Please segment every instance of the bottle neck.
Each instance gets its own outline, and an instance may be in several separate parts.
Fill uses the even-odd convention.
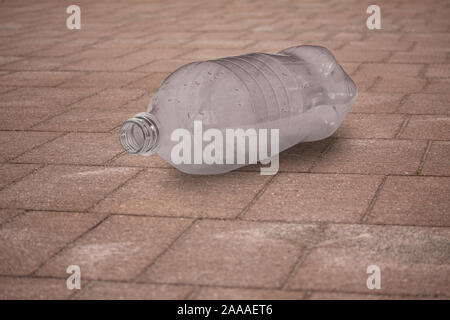
[[[132,154],[149,155],[155,153],[159,143],[159,132],[158,121],[152,114],[145,112],[141,112],[126,121],[120,129],[119,134],[120,143],[127,152]]]

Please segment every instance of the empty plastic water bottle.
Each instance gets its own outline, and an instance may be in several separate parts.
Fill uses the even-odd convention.
[[[188,64],[179,68],[164,80],[152,98],[146,112],[139,113],[124,123],[119,132],[120,141],[125,150],[132,154],[149,155],[156,153],[176,168],[184,172],[194,174],[215,174],[230,171],[255,161],[251,154],[250,146],[251,134],[246,136],[247,145],[245,152],[246,163],[239,163],[235,154],[239,150],[238,137],[230,142],[227,138],[227,130],[252,129],[279,130],[279,148],[273,148],[268,137],[267,156],[272,156],[298,143],[320,140],[332,135],[340,125],[357,96],[357,86],[339,65],[330,51],[324,47],[303,45],[286,49],[276,54],[256,53]],[[215,160],[201,158],[201,153],[211,141],[217,140],[221,133],[224,141],[215,145],[216,149],[212,154]],[[193,138],[197,134],[214,133],[203,137],[204,141],[183,142],[180,133],[189,133]],[[263,157],[258,152],[257,161],[263,161]],[[258,144],[258,150],[265,147]],[[185,159],[180,164],[179,157]]]

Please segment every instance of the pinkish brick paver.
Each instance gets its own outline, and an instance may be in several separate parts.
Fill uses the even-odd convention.
[[[349,113],[335,134],[339,137],[346,138],[394,138],[400,127],[405,119],[404,115],[392,114],[357,114]]]
[[[337,222],[358,222],[363,216],[381,181],[381,177],[377,176],[342,175],[322,174],[279,174],[274,180],[255,204],[244,216],[245,219],[272,221],[271,220],[314,222],[330,221]],[[301,202],[301,205],[296,205]]]
[[[433,141],[425,162],[422,172],[425,175],[441,175],[450,176],[450,167],[449,163],[450,155],[450,141]]]
[[[214,299],[221,300],[302,300],[305,296],[305,292],[299,291],[272,290],[258,289],[247,289],[231,288],[209,287],[202,287],[197,294],[192,297],[193,299],[206,300]]]
[[[24,212],[23,210],[13,209],[0,209],[0,224],[6,223],[7,222],[11,219],[20,214]]]
[[[344,225],[330,225],[325,232],[324,237],[308,255],[289,284],[289,288],[300,290],[311,290],[340,291],[366,293],[372,292],[366,287],[366,281],[369,276],[366,272],[369,265],[376,265],[380,267],[381,275],[381,289],[377,290],[377,294],[442,295],[449,296],[450,280],[447,275],[450,271],[448,246],[450,239],[450,233],[448,229],[423,227]]]
[[[427,68],[426,75],[427,76],[431,77],[446,78],[450,77],[450,64],[432,64]]]
[[[124,153],[114,159],[111,163],[112,165],[117,166],[137,167],[160,168],[169,168],[167,169],[174,168],[170,165],[166,161],[156,154],[151,156],[145,157],[140,156],[127,153]]]
[[[216,217],[235,217],[242,211],[268,180],[268,176],[263,176],[255,172],[240,173],[234,172],[223,175],[204,176],[206,175],[195,176],[184,174],[177,170],[167,169],[162,170],[148,169],[145,173],[99,203],[93,211],[100,212],[107,212],[163,216]]]
[[[0,274],[17,275],[27,275],[34,271],[43,263],[69,243],[101,221],[103,215],[97,215],[74,213],[52,212],[29,212],[16,218],[4,225],[0,230],[0,257]]]
[[[112,88],[119,88],[127,85],[127,84],[142,78],[146,74],[139,73],[125,72],[121,73],[113,72],[91,72],[77,77],[69,80],[59,85],[59,87],[67,87],[72,88],[81,87]]]
[[[51,279],[29,278],[31,277],[23,278],[0,276],[0,297],[4,300],[60,300],[69,298],[73,291],[67,289],[66,283],[65,279]]]
[[[74,78],[79,77],[82,73],[74,72],[70,73],[66,72],[44,71],[35,72],[33,71],[18,71],[4,76],[0,76],[0,85],[7,85],[23,87],[46,86],[56,86],[65,82],[69,81]]]
[[[421,139],[444,140],[450,140],[450,117],[446,116],[412,116],[405,129],[400,136],[401,138],[410,139]]]
[[[53,107],[54,109],[61,110],[73,103],[94,94],[99,89],[87,88],[53,88],[47,87],[43,88],[31,87],[24,87],[4,94],[1,96],[0,103],[0,107],[7,106],[12,106],[20,108],[27,107],[32,107],[36,108],[45,106],[46,107]]]
[[[39,167],[39,165],[31,164],[0,164],[0,189],[2,189],[9,184],[20,179]]]
[[[0,191],[0,207],[33,209],[44,210],[84,210],[93,205],[138,172],[137,168],[112,168],[81,166],[47,166],[11,185]]]
[[[374,84],[372,88],[372,92],[389,93],[416,93],[421,91],[426,85],[427,81],[424,79],[412,77],[400,77],[395,75],[391,77],[384,77]]]
[[[193,222],[188,219],[114,216],[109,218],[91,232],[74,243],[63,253],[47,263],[37,273],[42,276],[56,275],[65,276],[65,270],[68,265],[74,264],[79,265],[85,279],[132,280],[142,272],[159,255]]]
[[[378,174],[415,174],[419,166],[426,147],[426,141],[403,140],[357,139],[338,139],[313,169],[314,172],[343,173]]]
[[[423,91],[423,92],[428,93],[445,93],[449,92],[450,88],[450,79],[435,79],[429,78],[428,84],[427,85]]]
[[[295,225],[291,224],[257,223],[234,221],[212,221],[203,221],[196,225],[165,255],[159,259],[139,280],[143,281],[194,284],[212,284],[242,287],[246,286],[261,287],[280,287],[284,284],[302,251],[302,247],[309,243],[317,231],[317,227],[312,225]]]
[[[51,132],[37,132],[15,131],[0,131],[0,144],[2,147],[0,151],[0,160],[4,162],[9,159],[16,157],[25,152],[44,143],[56,138],[61,135],[61,133]]]
[[[433,296],[428,296],[422,297],[418,296],[392,295],[388,295],[378,294],[374,291],[372,294],[354,293],[330,292],[312,292],[309,298],[311,300],[394,300],[392,299],[399,300],[419,300],[423,299],[425,300],[429,300],[433,298]]]
[[[145,284],[128,283],[108,282],[97,282],[89,283],[88,287],[84,288],[71,299],[94,300],[145,300],[156,299],[160,300],[179,299],[184,299],[192,292],[193,288],[192,286],[177,285],[167,285]]]
[[[324,140],[307,143],[299,144],[292,147],[284,151],[280,154],[279,161],[279,170],[285,172],[305,172],[311,169],[314,164],[319,158],[329,145],[334,142],[333,138],[325,139]],[[259,164],[254,170],[260,170]],[[249,167],[244,167],[243,170],[245,170]]]
[[[353,113],[391,113],[395,112],[401,101],[404,95],[396,93],[379,93],[363,92],[359,92],[355,104],[351,107],[350,112]]]
[[[117,135],[109,133],[70,133],[63,136],[30,151],[15,159],[14,162],[25,163],[40,163],[63,164],[75,164],[100,165],[111,159],[115,156],[122,152],[122,148],[118,142]]]
[[[372,211],[368,219],[368,223],[383,224],[423,225],[436,226],[450,226],[450,213],[448,209],[450,206],[450,177],[388,177]]]
[[[407,97],[405,103],[397,110],[402,113],[417,114],[427,114],[450,115],[450,94],[413,94]]]
[[[107,132],[122,125],[123,122],[138,111],[134,109],[134,106],[131,107],[125,106],[121,108],[96,108],[85,105],[66,112],[53,117],[47,120],[34,125],[30,130],[43,131],[52,131],[75,132],[79,131],[84,132],[102,133]],[[117,136],[115,136],[117,143],[118,139]]]

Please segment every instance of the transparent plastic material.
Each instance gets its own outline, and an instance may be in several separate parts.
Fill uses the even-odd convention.
[[[171,136],[175,129],[184,128],[194,136],[194,121],[201,121],[203,132],[211,128],[220,130],[225,138],[225,129],[279,129],[279,152],[301,142],[308,142],[324,139],[333,134],[342,122],[357,96],[357,88],[355,84],[345,72],[328,49],[318,46],[298,46],[285,49],[277,54],[255,53],[201,62],[194,62],[181,67],[167,77],[162,83],[152,98],[146,112],[139,113],[124,123],[119,134],[120,141],[127,151],[134,154],[147,155],[157,153],[170,164],[184,172],[194,174],[218,174],[239,168],[245,164],[226,164],[225,158],[221,163],[187,163],[175,164],[171,159],[172,150],[180,141],[172,141]],[[224,150],[223,155],[229,157]]]

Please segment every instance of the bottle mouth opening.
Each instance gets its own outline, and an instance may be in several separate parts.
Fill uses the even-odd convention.
[[[153,116],[147,113],[139,113],[124,123],[120,129],[119,134],[119,139],[122,146],[128,153],[135,154],[149,155],[155,153],[159,140],[159,134],[156,122]]]

